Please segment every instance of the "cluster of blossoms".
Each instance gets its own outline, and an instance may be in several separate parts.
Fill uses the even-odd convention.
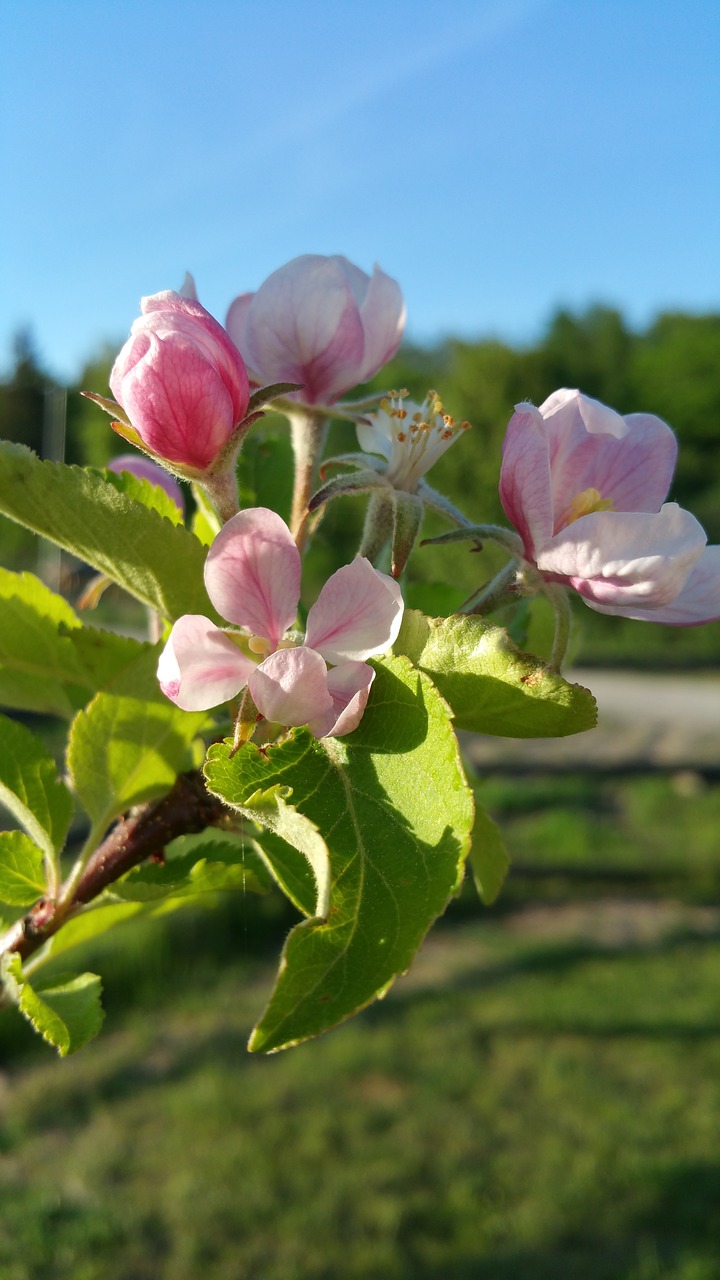
[[[406,310],[398,284],[376,267],[371,277],[341,256],[305,255],[274,272],[257,291],[235,298],[224,329],[201,305],[189,276],[181,293],[165,292],[143,300],[142,312],[114,366],[110,380],[115,402],[99,401],[119,419],[114,427],[164,469],[203,486],[225,521],[207,557],[206,583],[211,602],[236,629],[222,630],[207,618],[187,615],[175,623],[160,660],[159,680],[166,695],[186,710],[207,709],[245,693],[245,708],[283,726],[307,725],[316,736],[348,734],[360,723],[374,675],[366,659],[386,652],[398,634],[403,606],[397,583],[370,564],[390,541],[393,578],[400,576],[419,534],[425,504],[437,509],[457,527],[446,538],[494,536],[511,550],[514,562],[502,580],[509,593],[546,591],[556,602],[558,587],[571,587],[593,610],[685,627],[720,617],[720,547],[707,547],[704,531],[692,515],[666,500],[678,451],[674,433],[660,418],[645,414],[621,415],[576,391],[558,390],[539,408],[518,404],[506,432],[500,482],[501,503],[517,533],[473,524],[423,479],[428,468],[469,427],[446,414],[436,391],[416,405],[404,390],[381,397],[374,407],[338,403],[348,391],[372,377],[395,354],[402,335]],[[239,448],[260,404],[269,401],[291,419],[298,466],[292,530],[266,507],[237,512],[235,469]],[[371,495],[359,558],[331,576],[308,614],[305,638],[294,630],[299,600],[302,544],[307,516],[332,498],[361,491]],[[337,414],[355,419],[361,450],[324,461],[342,470],[312,494],[323,434],[317,429],[334,405]],[[499,594],[486,591],[474,608],[495,607]]]

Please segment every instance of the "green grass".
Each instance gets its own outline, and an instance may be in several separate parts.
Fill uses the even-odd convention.
[[[720,1273],[720,910],[697,903],[696,879],[709,886],[717,870],[718,787],[683,796],[688,783],[651,779],[587,784],[583,779],[538,780],[519,798],[518,781],[493,781],[484,788],[517,856],[554,869],[542,896],[520,876],[496,911],[483,912],[463,899],[386,1000],[320,1041],[265,1060],[247,1056],[244,1041],[267,993],[272,974],[256,940],[263,923],[274,937],[287,922],[266,903],[231,901],[214,917],[177,916],[162,930],[138,930],[129,956],[108,942],[100,968],[108,974],[108,1029],[92,1047],[63,1063],[6,1032],[6,1070],[0,1081],[0,1275],[6,1280],[477,1280],[716,1280]],[[676,880],[672,898],[650,882],[633,901],[622,878],[598,895],[572,898],[558,874],[608,859],[621,873],[654,864]],[[194,959],[211,921],[207,958]],[[554,814],[556,843],[543,836]]]

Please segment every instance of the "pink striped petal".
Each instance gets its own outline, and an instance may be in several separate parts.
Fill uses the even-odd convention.
[[[547,578],[567,582],[585,598],[601,604],[620,606],[623,612],[629,607],[653,608],[670,603],[679,593],[701,553],[706,540],[703,529],[690,513],[671,503],[663,506],[658,514],[597,512],[580,518],[561,531],[537,556],[537,566]]]
[[[318,653],[304,646],[281,650],[270,655],[252,674],[248,682],[250,692],[258,709],[268,720],[286,726],[305,725],[311,718],[324,715],[332,709],[332,698],[328,690],[326,664]]]
[[[346,735],[356,728],[364,713],[375,674],[372,668],[365,663],[359,662],[346,662],[330,670],[327,676],[327,685],[332,701],[332,708],[323,716],[317,716],[308,722],[308,728],[317,737],[333,736],[337,737]]]
[[[364,335],[364,349],[362,366],[358,373],[357,382],[365,383],[396,353],[401,341],[405,325],[406,309],[401,289],[397,282],[385,274],[376,264],[372,276],[366,286],[365,296],[360,305],[360,314]],[[352,265],[347,263],[346,269]]]
[[[531,560],[552,535],[554,526],[549,452],[543,421],[539,411],[530,404],[518,404],[509,424],[504,441],[500,483],[500,498],[506,514],[521,536],[527,558]]]
[[[342,663],[350,660],[361,661],[384,652],[392,645],[399,631],[404,607],[400,589],[393,579],[376,571],[364,557],[358,557],[349,565],[343,566],[328,579],[308,614],[306,644],[320,653],[329,663]]]
[[[558,531],[566,521],[568,508],[576,495],[590,488],[597,489],[602,498],[613,502],[613,510],[656,512],[667,496],[677,458],[677,441],[670,427],[655,415],[635,414],[624,418],[609,407],[576,391],[564,389],[553,394],[540,408],[549,451],[554,513],[554,530]]]
[[[157,675],[163,693],[183,710],[194,711],[211,709],[234,697],[244,686],[255,665],[216,625],[201,615],[183,615],[174,625],[158,663]]]
[[[254,296],[247,313],[242,354],[264,382],[287,381],[303,383],[300,399],[309,403],[330,403],[357,382],[364,351],[363,329],[352,289],[337,261],[318,255],[302,255],[271,274]]]
[[[221,615],[237,625],[248,628],[254,635],[267,639],[274,649],[295,620],[300,592],[301,562],[295,543],[282,518],[270,509],[260,507],[243,510],[229,520],[214,540],[206,561],[205,582],[212,603]]]
[[[240,352],[247,352],[248,346],[246,332],[248,311],[256,294],[248,292],[235,298],[228,311],[226,319],[226,329],[233,342]],[[255,375],[246,359],[245,363],[252,381],[261,382],[259,375]]]
[[[672,626],[695,626],[720,619],[720,546],[715,545],[705,548],[678,594],[670,603],[656,608],[624,607],[620,605],[599,604],[595,601],[585,601],[598,612],[628,617],[632,619],[654,622]]]

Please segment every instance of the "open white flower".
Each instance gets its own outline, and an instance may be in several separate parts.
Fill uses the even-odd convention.
[[[386,463],[383,472],[387,480],[394,488],[412,493],[417,492],[423,476],[460,434],[469,429],[470,423],[464,420],[458,423],[445,411],[437,392],[430,390],[421,405],[408,399],[407,391],[394,391],[380,402],[379,410],[357,425],[358,440],[365,453],[382,456]]]

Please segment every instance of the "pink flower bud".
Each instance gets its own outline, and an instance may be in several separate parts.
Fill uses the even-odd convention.
[[[247,373],[237,349],[220,324],[196,301],[167,290],[142,300],[142,315],[132,326],[131,335],[117,357],[110,378],[110,388],[148,451],[179,466],[199,471],[206,470],[218,456],[247,412],[249,393]]]
[[[227,317],[227,329],[245,359],[253,380],[262,385],[279,382],[303,383],[303,389],[294,397],[304,404],[332,404],[355,386],[368,380],[395,354],[402,336],[405,319],[405,307],[399,285],[376,266],[371,277],[341,256],[302,255],[272,273],[256,292],[239,296],[232,304]]]

